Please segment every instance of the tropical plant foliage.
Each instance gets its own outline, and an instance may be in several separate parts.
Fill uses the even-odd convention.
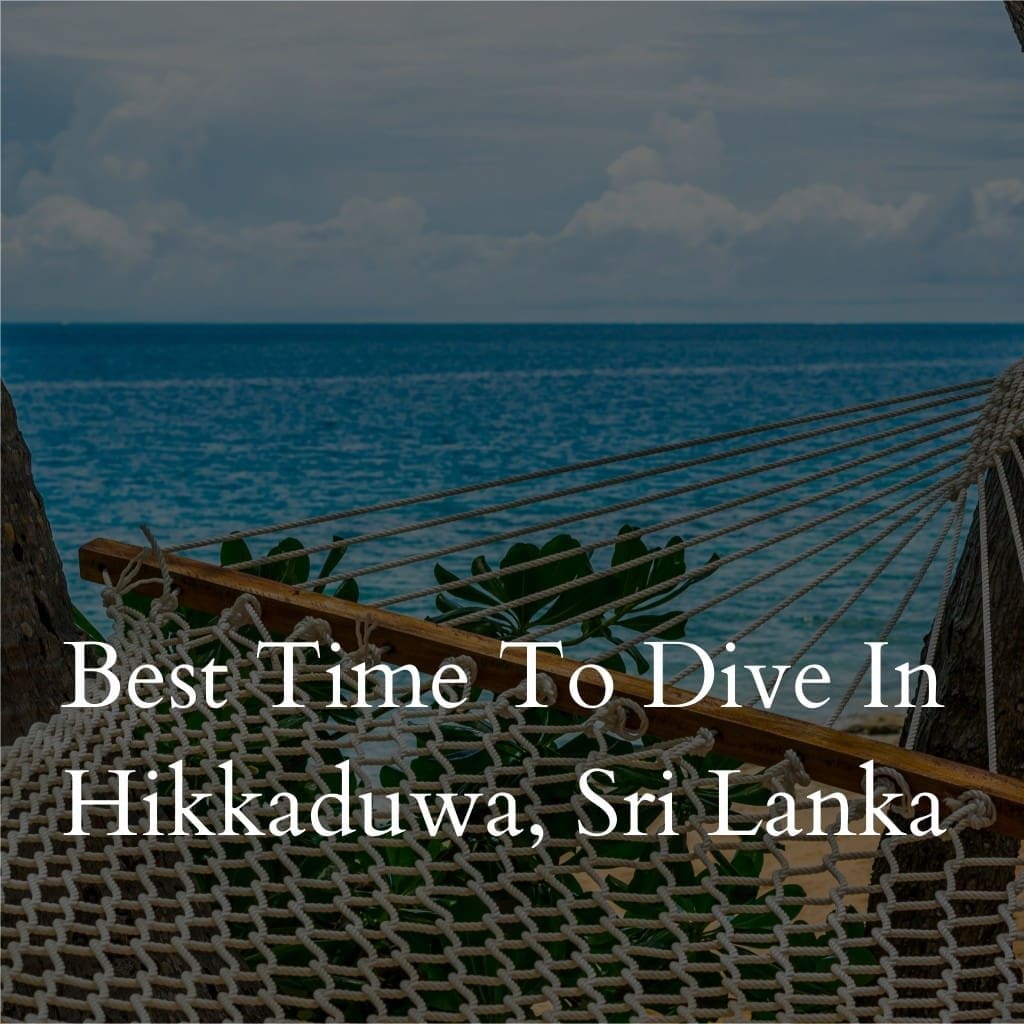
[[[472,561],[470,575],[457,587],[436,596],[439,613],[432,621],[448,623],[471,613],[486,613],[461,628],[500,639],[514,639],[538,629],[582,619],[573,633],[557,632],[566,649],[586,644],[593,649],[622,647],[640,674],[651,667],[637,645],[627,645],[629,635],[650,635],[666,640],[679,640],[685,635],[686,619],[680,617],[679,599],[689,588],[716,570],[717,554],[689,578],[682,538],[672,536],[664,548],[648,547],[634,526],[623,525],[606,569],[595,569],[590,552],[569,534],[559,534],[544,544],[516,543],[499,562],[500,575],[496,574],[482,554]],[[449,586],[460,582],[459,576],[439,563],[433,569],[437,583]],[[611,668],[626,671],[622,653],[599,656],[595,657]],[[539,565],[533,563],[550,558],[554,559]],[[643,597],[650,588],[661,588]]]

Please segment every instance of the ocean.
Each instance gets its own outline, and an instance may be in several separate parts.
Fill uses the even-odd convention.
[[[218,325],[7,325],[3,326],[3,375],[13,395],[75,602],[91,617],[102,618],[98,589],[77,579],[76,548],[98,535],[142,542],[137,527],[144,522],[167,544],[705,435],[996,374],[1024,352],[1024,325]],[[876,614],[851,620],[850,630],[865,629],[899,598],[909,569],[886,575],[872,591]],[[375,591],[368,580],[365,599],[387,596],[387,587],[430,585],[432,562]],[[929,618],[925,616],[906,633],[914,656]],[[603,500],[619,500],[659,484],[639,481]],[[429,538],[438,545],[468,534],[455,526]],[[467,573],[472,553],[451,558],[451,568]],[[708,634],[720,634],[729,622],[708,620]],[[505,529],[515,519],[501,518],[481,530]],[[400,537],[383,554],[410,550]],[[383,525],[401,523],[402,511],[383,518]],[[621,519],[642,526],[644,511]],[[551,505],[552,517],[576,505]]]

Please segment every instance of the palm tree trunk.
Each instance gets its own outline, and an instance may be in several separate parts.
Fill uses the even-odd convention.
[[[5,385],[0,385],[2,392],[2,555],[3,599],[0,605],[0,667],[5,685],[0,715],[0,740],[5,746],[27,731],[33,723],[50,717],[72,693],[72,663],[63,642],[77,638],[68,590],[43,503],[33,481],[30,454],[19,429],[13,402]]]
[[[1020,43],[1022,51],[1024,51],[1024,2],[1021,0],[1004,0],[1006,9],[1009,16],[1017,38]]]

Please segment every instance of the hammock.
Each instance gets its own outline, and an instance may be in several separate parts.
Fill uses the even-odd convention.
[[[4,1010],[9,1018],[77,1020],[814,1020],[1019,1020],[1024,1013],[1024,783],[997,770],[1019,759],[1020,722],[1005,714],[999,686],[1022,632],[1000,548],[1024,579],[1019,493],[1024,479],[1024,360],[996,378],[466,486],[385,501],[161,549],[97,539],[82,549],[82,575],[101,583],[119,665],[222,662],[229,670],[216,690],[226,707],[144,710],[127,703],[65,712],[36,726],[11,749],[4,775]],[[176,761],[193,792],[210,791],[209,819],[223,823],[222,763],[231,760],[238,790],[289,791],[302,812],[337,787],[339,757],[351,764],[355,829],[335,836],[107,836],[117,823],[110,807],[89,809],[90,836],[66,837],[72,799],[66,769],[86,769],[85,796],[111,800],[117,787],[108,769],[132,769],[132,795],[140,799]],[[865,694],[872,668],[860,641],[883,641],[912,664],[949,662],[971,543],[977,559],[978,766],[915,750],[945,711],[913,710],[900,748],[835,728]],[[644,641],[687,636],[718,658],[736,649],[798,664],[810,654],[848,675],[819,724],[707,700],[684,709],[650,707]],[[326,708],[324,662],[297,651],[298,709],[276,709],[285,670],[278,651],[257,655],[258,642],[284,638],[340,644],[348,683],[355,663],[410,662],[427,673],[454,657],[474,679],[474,700],[458,708]],[[874,759],[881,789],[903,793],[902,814],[919,789],[944,798],[942,837],[840,835],[842,814],[814,807],[813,788],[842,789],[855,822],[870,803],[860,764]],[[566,695],[574,661],[539,655],[545,708],[522,708],[524,656],[498,651],[501,639],[572,639],[581,658],[611,667],[616,697],[590,715]],[[431,829],[415,811],[415,794],[512,793],[524,816],[523,835],[495,837],[478,815],[465,830]],[[579,793],[582,772],[610,771],[603,795],[617,813],[637,791],[669,795],[678,831],[664,835],[666,803],[643,803],[634,834],[597,836],[603,815]],[[726,821],[735,834],[762,820],[767,794],[789,792],[802,824],[824,815],[819,835],[721,834],[720,771],[731,771]],[[700,665],[680,659],[669,682],[692,687]],[[389,794],[397,794],[399,833],[385,832]]]

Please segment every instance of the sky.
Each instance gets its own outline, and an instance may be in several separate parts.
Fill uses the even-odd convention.
[[[476,321],[1023,320],[1024,309],[1024,61],[1002,4],[28,4],[2,5],[2,113],[3,315],[9,320]]]

